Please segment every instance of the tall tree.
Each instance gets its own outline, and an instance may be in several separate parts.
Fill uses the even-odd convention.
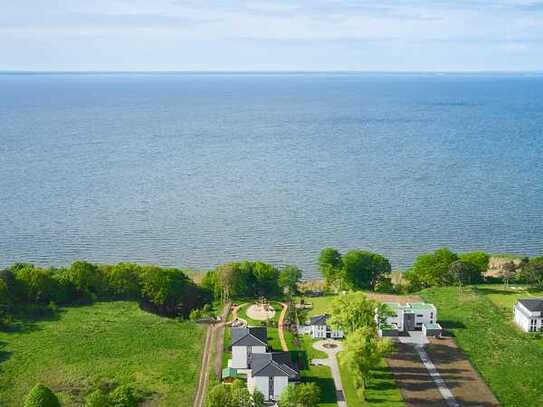
[[[41,384],[37,384],[30,392],[27,396],[25,400],[24,407],[60,407],[59,401],[56,395],[46,386]]]
[[[486,253],[482,252],[470,252],[459,255],[459,259],[464,262],[470,264],[474,266],[476,271],[471,277],[471,283],[473,284],[481,282],[483,279],[483,274],[488,270],[488,266],[490,257]]]
[[[279,407],[318,407],[320,396],[320,388],[314,383],[305,383],[297,385],[289,384],[280,396]]]
[[[378,254],[360,250],[350,250],[342,256],[345,284],[352,289],[373,289],[380,277],[391,272],[391,266],[389,261],[383,256]]]
[[[333,248],[324,248],[321,252],[319,258],[319,269],[324,279],[328,286],[335,287],[341,286],[342,280],[343,279],[342,272],[342,258],[341,254],[337,249]]]
[[[287,291],[289,295],[294,295],[298,290],[298,284],[302,277],[302,272],[299,268],[295,266],[287,265],[280,271],[279,280],[279,284],[282,289]]]
[[[534,257],[530,259],[523,267],[521,272],[528,282],[535,288],[539,289],[543,289],[543,256],[539,257]]]
[[[368,326],[360,328],[348,335],[344,344],[344,360],[350,368],[350,371],[354,379],[355,385],[358,394],[361,400],[365,400],[365,391],[368,382],[371,376],[371,371],[377,367],[385,356],[392,351],[392,343],[387,339],[381,339],[377,337],[375,329]]]
[[[352,293],[337,297],[331,304],[331,312],[330,325],[337,329],[342,329],[348,334],[353,332],[358,329],[365,327],[376,328],[375,313],[379,304],[373,300],[369,300],[366,296],[361,293]]]
[[[445,286],[449,281],[449,267],[454,261],[458,260],[458,256],[447,248],[442,248],[431,253],[418,256],[413,266],[405,275],[405,276],[413,288],[422,288],[436,286]]]

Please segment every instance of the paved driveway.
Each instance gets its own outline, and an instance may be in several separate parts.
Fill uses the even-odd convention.
[[[337,357],[337,353],[342,350],[342,346],[341,342],[330,339],[314,342],[313,347],[318,350],[324,352],[329,355],[327,359],[312,359],[312,364],[330,366],[336,390],[337,403],[338,407],[348,407],[345,401]],[[336,348],[328,348],[324,346],[327,343],[336,345]]]

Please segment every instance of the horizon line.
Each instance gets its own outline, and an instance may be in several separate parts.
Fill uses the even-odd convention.
[[[0,75],[51,74],[379,74],[402,75],[506,75],[510,74],[543,75],[543,70],[442,70],[444,71],[436,70],[364,70],[151,70],[114,70],[0,70]]]

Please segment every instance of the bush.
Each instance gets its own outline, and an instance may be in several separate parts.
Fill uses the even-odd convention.
[[[111,405],[108,395],[102,391],[98,389],[91,393],[86,397],[85,404],[86,407],[110,407]]]
[[[123,385],[116,388],[110,395],[110,399],[112,407],[136,407],[141,400],[141,396],[132,388],[126,385]]]
[[[25,401],[24,407],[60,407],[59,401],[55,394],[47,387],[41,384],[37,384],[30,392],[27,397]]]

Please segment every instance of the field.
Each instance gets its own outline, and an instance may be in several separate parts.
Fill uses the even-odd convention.
[[[455,336],[456,341],[485,380],[504,407],[523,406],[543,406],[543,371],[540,364],[543,359],[543,341],[539,335],[522,333],[512,322],[512,307],[517,299],[536,295],[543,296],[543,293],[532,293],[522,290],[506,290],[500,285],[485,285],[466,289],[461,291],[457,288],[438,288],[425,290],[421,293],[426,300],[435,304],[438,309],[440,323]]]
[[[135,302],[101,302],[93,305],[67,308],[39,320],[28,319],[20,321],[7,332],[0,332],[0,405],[19,407],[29,389],[37,382],[46,384],[59,394],[64,406],[78,406],[90,389],[110,384],[129,384],[146,393],[149,399],[148,405],[161,406],[190,405],[195,391],[203,340],[203,330],[195,324],[159,317],[141,310]]]

